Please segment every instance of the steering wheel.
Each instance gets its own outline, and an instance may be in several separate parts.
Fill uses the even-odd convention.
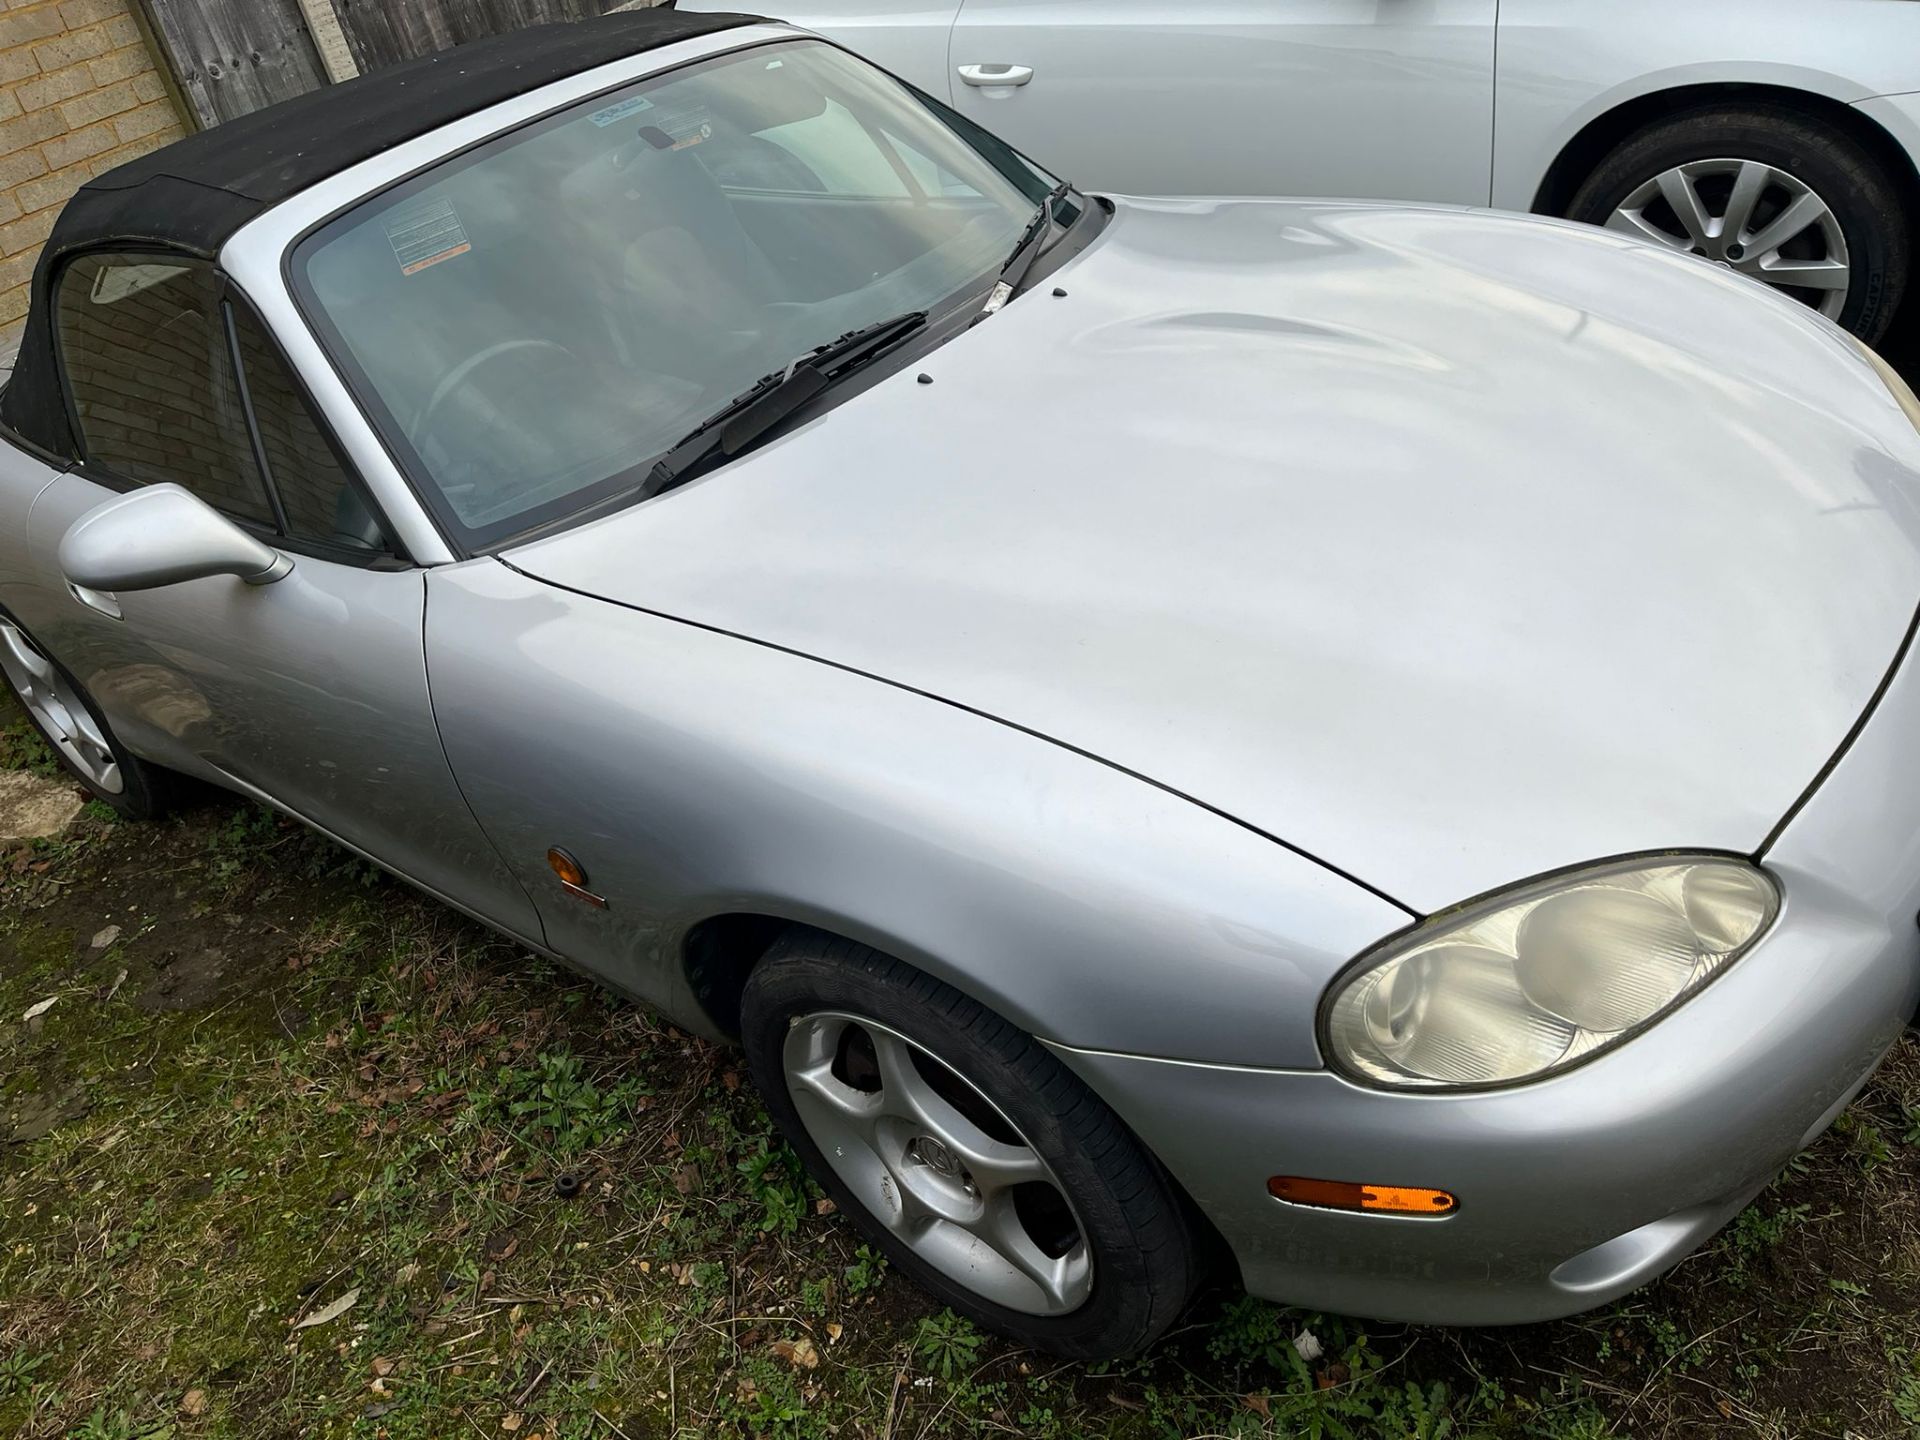
[[[410,442],[416,441],[429,427],[438,410],[447,399],[468,381],[479,368],[505,355],[525,350],[545,350],[554,352],[570,361],[577,359],[573,352],[553,341],[531,338],[519,338],[497,342],[469,356],[445,375],[407,429],[407,437]]]

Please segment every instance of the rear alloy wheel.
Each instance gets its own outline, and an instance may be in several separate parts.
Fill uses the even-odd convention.
[[[0,613],[0,672],[37,730],[68,771],[95,797],[128,819],[148,819],[164,811],[172,792],[173,773],[148,764],[126,752],[111,735],[106,723],[76,680],[5,615]]]
[[[1695,110],[1658,122],[1637,133],[1603,161],[1576,194],[1567,215],[1705,258],[1778,289],[1869,340],[1877,339],[1891,320],[1905,282],[1908,247],[1907,224],[1897,191],[1873,157],[1842,132],[1784,107],[1758,105]]]
[[[770,1109],[816,1179],[897,1268],[959,1312],[1024,1344],[1076,1358],[1112,1357],[1143,1349],[1173,1321],[1192,1293],[1199,1267],[1178,1196],[1117,1118],[1042,1045],[963,995],[904,964],[844,940],[799,930],[777,944],[749,978],[741,1013],[750,1069]]]

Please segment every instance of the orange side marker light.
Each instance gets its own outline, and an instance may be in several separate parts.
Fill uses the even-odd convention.
[[[569,894],[596,908],[607,909],[607,899],[586,889],[587,876],[585,870],[571,853],[559,847],[553,847],[547,853],[547,861],[561,883],[562,888]]]
[[[1342,1210],[1403,1215],[1445,1216],[1459,1208],[1457,1198],[1445,1190],[1324,1180],[1290,1176],[1273,1176],[1268,1181],[1268,1190],[1274,1197],[1291,1203]]]

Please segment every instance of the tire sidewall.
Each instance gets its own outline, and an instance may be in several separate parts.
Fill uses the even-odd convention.
[[[1064,1355],[1095,1358],[1131,1353],[1152,1340],[1165,1323],[1140,1312],[1155,1278],[1131,1241],[1132,1227],[1111,1186],[1071,1133],[1071,1117],[1044,1102],[1030,1069],[1009,1065],[1006,1045],[987,1043],[977,1029],[954,1025],[938,1003],[896,987],[874,984],[854,966],[800,954],[758,967],[743,1000],[742,1029],[750,1072],[771,1114],[833,1201],[893,1265],[945,1304],[1020,1342]],[[909,1038],[975,1086],[1011,1121],[1061,1181],[1081,1225],[1093,1264],[1093,1291],[1084,1305],[1064,1316],[1038,1316],[1007,1309],[968,1291],[928,1264],[882,1223],[838,1176],[808,1132],[787,1087],[783,1051],[790,1022],[807,1014],[836,1012],[869,1019]],[[1050,1067],[1060,1064],[1014,1027],[993,1017],[1000,1038],[1033,1047]]]
[[[1904,290],[1909,246],[1899,197],[1877,165],[1845,136],[1798,116],[1743,109],[1710,109],[1684,113],[1645,129],[1605,157],[1575,193],[1566,217],[1601,226],[1635,188],[1670,168],[1693,161],[1721,158],[1752,159],[1791,175],[1813,189],[1831,208],[1845,236],[1852,273],[1849,295],[1835,323],[1872,341],[1885,332]]]

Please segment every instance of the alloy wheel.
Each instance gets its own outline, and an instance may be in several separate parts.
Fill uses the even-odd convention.
[[[1080,1307],[1092,1292],[1093,1267],[1083,1229],[1055,1174],[1023,1135],[982,1093],[923,1046],[869,1019],[832,1011],[796,1017],[783,1045],[786,1084],[804,1125],[837,1175],[890,1231],[936,1270],[989,1302],[1029,1315],[1062,1315]]]
[[[124,783],[110,744],[84,703],[65,680],[58,668],[15,626],[0,619],[0,667],[29,712],[69,765],[103,793],[120,794]]]
[[[1834,211],[1820,195],[1792,174],[1755,160],[1715,158],[1687,162],[1664,171],[1636,187],[1607,218],[1606,227],[1701,256],[1780,289],[1834,319],[1842,312],[1850,286],[1851,272],[1845,237]]]

